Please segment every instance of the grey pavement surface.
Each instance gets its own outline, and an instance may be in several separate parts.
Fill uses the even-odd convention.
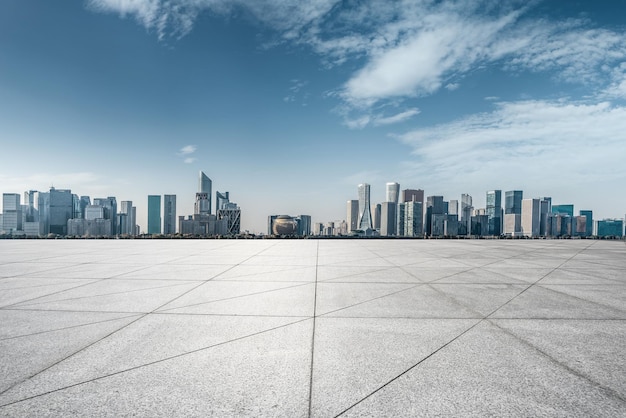
[[[326,417],[501,416],[626,417],[626,244],[622,242],[571,240],[273,240],[0,240],[0,416],[183,416]]]

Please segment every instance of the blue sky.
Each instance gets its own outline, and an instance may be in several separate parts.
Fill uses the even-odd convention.
[[[76,194],[132,200],[138,208],[138,223],[145,229],[147,194],[177,194],[179,215],[192,214],[199,169],[213,180],[214,190],[227,191],[242,208],[242,228],[264,233],[268,214],[311,214],[315,222],[345,219],[345,200],[356,198],[357,183],[371,183],[373,203],[384,201],[384,184],[389,181],[454,200],[469,192],[476,207],[484,206],[486,189],[524,189],[525,197],[552,196],[554,203],[575,203],[575,209],[593,209],[597,217],[623,217],[626,210],[626,18],[626,1],[468,1],[200,0],[91,0],[80,2],[4,0],[0,3],[0,192],[21,193],[26,189],[70,188]]]

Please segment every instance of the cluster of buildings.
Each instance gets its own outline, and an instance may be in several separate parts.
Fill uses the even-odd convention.
[[[241,220],[241,211],[237,204],[230,202],[229,197],[229,192],[222,193],[216,190],[215,209],[215,214],[211,212],[212,204],[211,200],[212,192],[212,180],[201,171],[199,174],[198,187],[198,192],[196,193],[194,207],[194,214],[187,217],[179,216],[179,233],[184,235],[207,236],[214,236],[237,235],[240,233]]]
[[[3,201],[3,212],[0,216],[0,231],[5,234],[37,237],[52,234],[64,236],[95,236],[136,235],[140,232],[136,224],[136,208],[131,201],[121,201],[119,208],[115,197],[97,198],[91,200],[89,196],[79,196],[73,193],[68,189],[57,189],[53,187],[47,192],[30,190],[24,193],[24,200],[22,204],[20,195],[13,193],[4,193],[2,197]]]
[[[346,221],[313,224],[313,235],[349,235],[397,237],[447,237],[470,236],[481,237],[485,236],[530,237],[624,237],[624,221],[620,219],[594,220],[592,210],[581,210],[575,216],[573,204],[553,205],[550,197],[524,199],[522,190],[506,191],[503,196],[501,189],[486,192],[486,208],[474,208],[472,195],[462,193],[460,201],[456,199],[445,201],[443,196],[424,196],[424,191],[420,189],[410,189],[400,190],[400,185],[395,182],[386,183],[386,201],[375,205],[370,204],[370,184],[358,184],[358,199],[347,201]]]
[[[119,207],[115,197],[95,198],[73,194],[70,189],[57,189],[53,187],[47,192],[33,191],[25,191],[23,203],[19,193],[3,193],[3,212],[0,216],[0,233],[13,236],[44,237],[49,235],[89,237],[135,236],[141,234],[136,219],[136,208],[131,201],[121,201]],[[199,189],[196,195],[194,215],[176,217],[176,195],[148,195],[148,206],[147,233],[153,235],[172,235],[176,233],[201,236],[236,235],[240,233],[241,213],[240,209],[236,204],[229,201],[229,192],[222,193],[216,192],[215,214],[211,211],[212,181],[202,172],[199,172]]]
[[[575,215],[573,204],[553,205],[550,197],[524,198],[521,190],[506,191],[496,190],[486,191],[486,208],[474,208],[472,195],[462,194],[460,199],[445,200],[441,195],[425,196],[422,189],[401,189],[397,182],[386,183],[386,201],[372,206],[370,200],[370,185],[365,183],[358,185],[358,199],[347,200],[346,220],[314,224],[310,215],[272,215],[268,217],[268,236],[360,236],[407,237],[456,237],[463,236],[486,237],[621,237],[625,235],[623,219],[594,220],[592,210],[581,210]],[[50,235],[92,237],[133,236],[141,234],[136,219],[136,208],[131,201],[121,201],[119,205],[115,197],[95,198],[73,194],[70,190],[51,188],[48,192],[28,191],[23,194],[23,203],[19,194],[3,193],[3,212],[0,216],[0,234],[16,236],[46,236]],[[230,236],[241,234],[241,209],[229,199],[229,192],[216,192],[213,204],[212,180],[200,170],[193,214],[186,217],[176,215],[176,194],[148,195],[147,235]]]

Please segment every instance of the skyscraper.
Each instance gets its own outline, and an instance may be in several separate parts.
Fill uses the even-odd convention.
[[[425,230],[426,234],[430,236],[433,232],[433,215],[443,215],[445,212],[444,205],[443,196],[428,196],[427,199],[426,209]]]
[[[401,191],[401,201],[404,202],[408,202],[415,201],[424,203],[424,190],[418,189],[406,189]]]
[[[67,235],[67,223],[69,219],[71,219],[73,212],[73,196],[70,190],[63,190],[52,187],[49,193],[49,232],[59,235]]]
[[[381,204],[379,203],[372,206],[372,217],[373,229],[376,230],[380,230],[381,226]]]
[[[549,217],[551,213],[551,197],[541,197],[540,200],[540,236],[548,236],[548,223]]]
[[[397,213],[397,204],[393,202],[383,202],[381,206],[381,215],[380,236],[396,236]]]
[[[579,212],[580,216],[585,216],[586,218],[586,227],[585,236],[589,236],[593,235],[593,211],[591,210],[580,210]]]
[[[148,195],[148,219],[147,234],[161,234],[161,195]]]
[[[347,200],[347,215],[346,219],[348,226],[348,233],[354,231],[358,229],[359,205],[359,200]]]
[[[403,214],[404,221],[403,234],[404,236],[417,237],[423,235],[423,202],[412,201],[410,202],[403,203],[404,207],[404,216]]]
[[[523,199],[522,202],[521,229],[523,235],[527,237],[536,237],[540,235],[540,199]]]
[[[135,229],[136,221],[132,205],[132,201],[121,201],[121,213],[126,215],[126,224],[124,229],[118,226],[120,234],[135,235]]]
[[[523,191],[517,190],[515,191],[509,191],[505,192],[505,214],[516,214],[521,215],[521,210],[522,210],[521,206],[523,197]]]
[[[400,190],[400,186],[399,183],[395,182],[389,182],[387,183],[386,184],[386,200],[387,202],[391,202],[397,204],[399,199]]]
[[[502,232],[502,213],[501,190],[493,190],[491,191],[487,191],[486,196],[486,214],[488,217],[488,234],[496,236],[500,235]]]
[[[370,185],[366,183],[358,184],[359,208],[360,212],[359,216],[358,229],[364,231],[372,229],[372,219],[370,205]]]
[[[117,231],[117,203],[115,197],[109,197],[105,198],[94,198],[92,204],[102,206],[104,209],[104,214],[103,219],[110,220],[110,230],[106,231],[105,235],[115,235]]]
[[[199,174],[198,192],[196,195],[196,214],[211,214],[211,209],[212,181],[204,172],[200,171]],[[201,194],[201,196],[197,195]]]
[[[7,232],[14,232],[23,230],[22,221],[23,218],[22,213],[22,207],[20,201],[20,195],[12,193],[3,193],[3,223],[0,227],[0,230],[3,230]]]
[[[574,215],[574,205],[572,204],[563,204],[559,205],[552,205],[552,213],[560,213],[565,214],[571,217],[575,216]]]
[[[165,194],[163,202],[163,233],[167,235],[176,233],[176,195],[171,195]]]
[[[223,193],[216,191],[216,214],[219,210],[227,208],[226,207],[226,206],[229,202],[229,193],[228,191]]]
[[[471,233],[471,219],[473,208],[473,203],[472,196],[468,194],[461,194],[461,200],[460,221],[463,226],[466,233]]]

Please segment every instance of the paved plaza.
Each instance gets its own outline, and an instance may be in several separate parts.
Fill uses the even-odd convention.
[[[236,416],[271,417],[558,416],[626,416],[626,244],[618,241],[563,240],[360,240],[0,240],[0,416],[21,417],[58,416]]]

